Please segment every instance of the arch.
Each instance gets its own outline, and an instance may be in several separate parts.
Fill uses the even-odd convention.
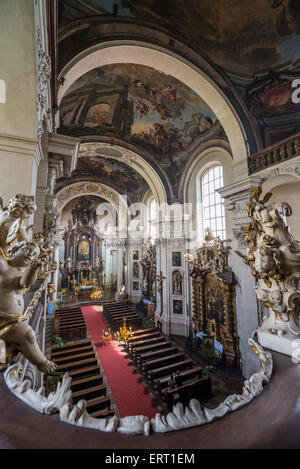
[[[230,185],[233,181],[232,168],[233,162],[231,154],[225,148],[217,147],[210,147],[203,151],[201,151],[196,157],[196,152],[188,169],[183,183],[183,199],[185,203],[196,203],[195,191],[197,180],[209,167],[218,164],[222,165],[224,168],[224,186]]]
[[[153,167],[141,156],[139,154],[132,151],[119,145],[101,142],[86,142],[82,144],[81,143],[79,152],[84,154],[86,156],[93,156],[96,154],[96,150],[101,149],[105,150],[106,156],[124,163],[127,164],[137,171],[145,180],[149,186],[152,193],[155,199],[158,204],[165,204],[167,201],[167,194],[163,182]]]
[[[189,221],[189,230],[191,241],[190,247],[194,247],[194,242],[198,243],[201,239],[202,232],[199,228],[200,224],[197,214],[202,212],[202,201],[197,197],[197,186],[200,182],[200,179],[206,170],[215,165],[222,165],[224,169],[224,186],[230,185],[233,181],[232,169],[233,163],[232,157],[228,149],[220,147],[210,147],[199,153],[194,152],[194,158],[191,158],[191,163],[188,167],[182,189],[185,211]]]
[[[224,129],[229,140],[234,160],[234,162],[239,164],[239,172],[247,175],[247,158],[248,154],[245,131],[235,110],[221,89],[206,75],[198,68],[187,60],[168,50],[152,44],[138,43],[131,41],[110,41],[112,42],[102,43],[88,49],[74,57],[63,69],[60,74],[60,80],[63,76],[63,83],[58,92],[58,101],[59,103],[68,89],[80,76],[97,67],[110,64],[123,63],[133,63],[152,67],[159,71],[172,76],[183,83],[200,96],[205,98],[206,103],[214,112]]]
[[[120,195],[117,191],[106,185],[102,184],[98,182],[85,181],[83,182],[78,182],[72,183],[66,186],[57,192],[56,196],[57,200],[56,210],[61,213],[64,207],[72,200],[78,197],[87,195],[91,195],[98,196],[108,201],[113,206],[117,213],[121,211],[128,216],[128,208],[127,203],[124,197]]]

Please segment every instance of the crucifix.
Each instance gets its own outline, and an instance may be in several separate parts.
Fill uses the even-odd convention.
[[[157,285],[157,290],[160,294],[160,300],[161,304],[160,307],[161,311],[160,312],[160,316],[162,316],[163,312],[163,280],[167,278],[162,275],[162,271],[160,271],[160,275],[156,274],[158,284]]]

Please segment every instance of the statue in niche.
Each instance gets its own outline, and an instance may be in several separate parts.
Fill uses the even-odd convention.
[[[7,207],[4,208],[0,197],[0,255],[1,255],[7,258],[7,250],[9,246],[15,242],[26,241],[29,239],[28,231],[33,227],[31,225],[26,229],[23,222],[30,217],[37,209],[33,196],[27,196],[22,194],[18,194],[9,200]]]
[[[182,288],[183,276],[182,272],[178,270],[174,270],[173,274],[172,275],[173,291],[173,295],[182,295]]]
[[[48,360],[41,351],[38,345],[34,331],[28,323],[28,318],[23,315],[24,308],[23,289],[29,289],[33,285],[37,278],[40,266],[40,262],[38,259],[40,252],[38,245],[33,242],[22,241],[8,248],[7,252],[8,259],[0,255],[0,296],[1,300],[0,307],[0,340],[5,340],[8,362],[16,352],[21,351],[24,356],[42,372],[49,373],[55,371],[56,365]]]
[[[68,272],[71,272],[73,267],[73,263],[71,257],[69,257],[66,262],[67,264],[67,268]]]
[[[139,278],[139,266],[138,262],[133,262],[133,277],[135,278]]]
[[[292,356],[295,351],[295,339],[300,336],[299,318],[300,312],[300,293],[299,289],[300,271],[300,243],[293,238],[286,223],[285,217],[291,215],[291,208],[286,204],[272,204],[266,205],[273,194],[268,193],[261,199],[262,188],[258,187],[252,191],[253,198],[247,206],[247,211],[251,221],[245,228],[245,241],[249,244],[247,256],[238,251],[235,251],[251,269],[252,274],[256,280],[256,286],[255,290],[258,298],[266,309],[267,314],[257,329],[258,338],[261,344],[275,350]]]
[[[143,248],[144,252],[142,260],[140,261],[142,265],[143,271],[143,289],[144,293],[149,299],[154,300],[156,293],[156,251],[155,247],[149,238],[144,244]]]

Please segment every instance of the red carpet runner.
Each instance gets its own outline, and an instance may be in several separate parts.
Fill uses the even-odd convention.
[[[98,311],[96,306],[81,307],[101,361],[115,401],[121,417],[133,415],[144,415],[152,419],[159,411],[156,407],[152,406],[152,400],[143,383],[139,381],[140,374],[134,373],[134,367],[130,365],[128,360],[118,342],[113,340],[110,344],[104,346],[100,346],[103,329],[108,331],[108,326]]]

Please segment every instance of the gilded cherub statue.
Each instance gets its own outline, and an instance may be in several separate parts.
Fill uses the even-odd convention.
[[[29,226],[27,229],[24,225],[24,220],[28,219],[37,209],[33,196],[27,196],[22,194],[18,194],[9,200],[7,207],[3,207],[3,202],[0,197],[0,255],[7,257],[7,250],[9,246],[15,242],[26,241],[29,239],[28,232],[33,226]]]
[[[28,318],[23,315],[24,309],[23,288],[30,289],[36,280],[40,266],[40,262],[38,258],[40,252],[37,244],[33,242],[23,241],[10,246],[7,251],[7,256],[0,256],[0,340],[4,340],[10,359],[15,352],[20,350],[23,355],[42,372],[49,373],[55,371],[56,365],[47,359],[41,351],[39,347],[33,330],[28,323]]]

